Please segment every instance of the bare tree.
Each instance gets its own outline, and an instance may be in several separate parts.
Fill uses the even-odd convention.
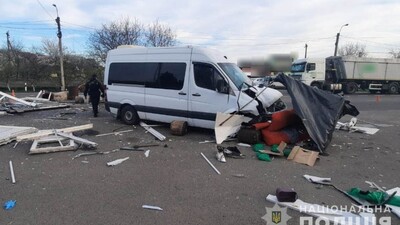
[[[366,46],[362,44],[356,43],[350,43],[345,45],[338,50],[338,55],[343,56],[349,56],[362,57],[366,57],[367,55],[366,50]]]
[[[171,46],[175,45],[176,43],[176,35],[172,30],[171,28],[166,25],[161,24],[158,20],[153,23],[149,25],[145,34],[146,40],[146,46],[160,47]]]
[[[56,40],[46,39],[42,39],[42,45],[40,49],[39,50],[41,53],[48,56],[52,59],[54,59],[54,63],[56,61],[59,56],[59,52],[58,43]]]
[[[393,49],[388,53],[391,54],[393,58],[400,58],[400,50],[395,50]]]
[[[136,18],[132,21],[129,17],[109,24],[103,24],[101,29],[96,30],[95,32],[90,34],[89,39],[89,49],[90,55],[99,61],[105,62],[107,52],[112,49],[116,48],[120,45],[140,45],[142,41],[143,31],[144,30],[143,26]]]

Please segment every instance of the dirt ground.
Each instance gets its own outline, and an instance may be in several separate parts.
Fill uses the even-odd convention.
[[[54,129],[93,123],[94,127],[91,131],[74,133],[78,136],[98,143],[97,151],[104,152],[122,147],[143,144],[158,144],[159,146],[145,148],[151,150],[148,158],[141,151],[118,151],[110,154],[85,156],[73,159],[75,155],[94,150],[80,149],[73,151],[35,155],[28,154],[32,141],[19,143],[14,149],[15,142],[0,147],[0,201],[2,205],[8,200],[16,200],[16,206],[11,210],[0,209],[0,224],[50,224],[190,224],[267,224],[262,218],[266,213],[266,207],[272,208],[273,204],[266,201],[266,195],[274,193],[278,187],[294,188],[300,199],[307,202],[332,206],[351,206],[351,200],[331,187],[323,187],[309,183],[303,178],[304,174],[322,177],[330,177],[335,185],[345,190],[355,187],[368,189],[367,181],[372,181],[387,189],[400,186],[400,151],[398,147],[400,143],[400,103],[399,96],[384,96],[378,101],[373,95],[354,95],[347,98],[360,109],[359,124],[374,123],[381,131],[373,135],[335,131],[331,144],[327,151],[330,155],[321,157],[313,168],[275,157],[271,162],[259,161],[250,148],[239,147],[246,156],[243,160],[227,158],[227,163],[220,163],[215,159],[216,147],[214,143],[198,143],[207,140],[214,140],[213,130],[191,128],[186,136],[174,136],[170,134],[168,125],[162,125],[154,128],[168,137],[166,141],[160,142],[142,128],[125,125],[113,118],[101,107],[99,118],[93,118],[88,105],[73,105],[67,109],[32,112],[19,115],[0,116],[0,125],[31,126],[41,129]],[[288,208],[287,214],[292,217],[287,224],[299,224],[299,218],[304,215]],[[130,158],[126,161],[114,167],[107,167],[106,162],[126,157]],[[9,160],[13,162],[17,182],[13,185],[10,179]],[[199,153],[204,153],[222,174],[216,174]],[[387,216],[391,217],[392,224],[400,224],[400,219],[390,213],[376,213],[378,217]],[[95,135],[124,130],[133,130],[122,134],[97,137]],[[141,205],[150,205],[162,207],[164,211],[144,210]],[[65,115],[66,120],[55,120],[49,118],[59,116],[62,112],[77,113]],[[225,142],[224,146],[235,146],[237,142]],[[346,116],[340,120],[346,122],[351,118]],[[286,94],[284,101],[291,101]]]

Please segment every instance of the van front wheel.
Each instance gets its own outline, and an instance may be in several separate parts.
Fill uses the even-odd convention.
[[[140,119],[138,115],[136,110],[132,106],[128,105],[122,108],[120,116],[122,121],[126,124],[129,125],[135,125],[139,123],[140,121]]]

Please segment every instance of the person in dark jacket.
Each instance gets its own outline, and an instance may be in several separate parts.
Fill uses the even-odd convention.
[[[86,100],[88,94],[89,94],[89,98],[92,105],[92,106],[94,117],[97,117],[98,113],[98,105],[100,100],[100,96],[103,97],[104,97],[104,88],[101,82],[97,80],[97,75],[95,74],[93,74],[91,78],[85,85],[84,95]]]

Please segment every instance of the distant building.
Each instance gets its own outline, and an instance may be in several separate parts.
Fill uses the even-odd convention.
[[[291,63],[298,58],[293,55],[295,54],[274,54],[267,57],[261,58],[244,58],[238,60],[238,65],[242,70],[245,74],[251,77],[260,77],[272,75],[281,72],[290,72]]]

